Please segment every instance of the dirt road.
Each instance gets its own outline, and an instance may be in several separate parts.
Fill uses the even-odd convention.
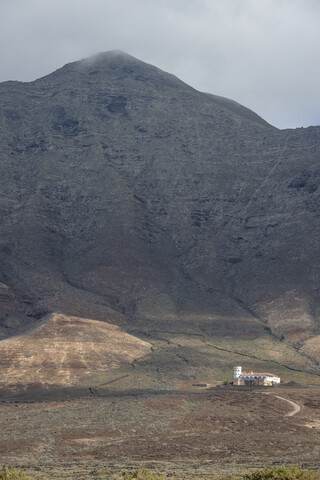
[[[274,396],[275,397],[288,403],[293,407],[293,410],[284,415],[285,416],[292,416],[299,412],[301,410],[301,406],[298,404],[290,400],[280,396],[271,394],[266,392],[265,394]]]

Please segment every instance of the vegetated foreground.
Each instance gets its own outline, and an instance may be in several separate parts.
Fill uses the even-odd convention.
[[[320,473],[310,469],[303,469],[296,466],[290,466],[288,467],[277,467],[270,469],[266,468],[262,469],[258,469],[252,472],[239,476],[225,475],[227,476],[220,476],[220,480],[234,480],[238,479],[249,480],[320,480]],[[137,469],[121,471],[121,475],[117,474],[111,474],[107,469],[103,470],[93,470],[91,473],[93,478],[120,480],[165,480],[166,476],[153,471],[147,468],[139,468]],[[0,480],[31,480],[35,477],[32,478],[21,469],[16,469],[13,467],[3,467],[2,471],[0,471]],[[76,478],[87,479],[90,478],[86,475]]]
[[[24,467],[30,474],[52,478],[91,478],[92,472],[102,471],[116,474],[125,469],[133,469],[143,466],[174,476],[217,477],[219,473],[239,473],[264,466],[297,465],[319,469],[320,387],[283,386],[278,388],[264,388],[218,387],[208,390],[182,384],[180,389],[173,392],[134,390],[120,393],[100,389],[87,394],[63,396],[58,391],[50,396],[48,392],[38,401],[30,396],[2,399],[0,406],[1,427],[0,455],[2,463]],[[293,416],[287,416],[293,407],[275,395],[294,401],[302,406],[301,411]]]

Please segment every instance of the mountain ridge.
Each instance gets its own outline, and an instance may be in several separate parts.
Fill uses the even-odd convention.
[[[168,371],[178,362],[173,381],[206,372],[220,379],[232,365],[233,358],[226,357],[224,366],[213,355],[211,366],[205,364],[202,344],[188,345],[188,334],[204,335],[213,343],[230,344],[236,353],[235,341],[239,341],[243,351],[253,351],[265,342],[271,363],[286,351],[293,364],[317,373],[319,321],[319,278],[318,219],[320,172],[318,161],[320,127],[279,131],[247,109],[229,100],[196,91],[175,77],[130,56],[112,52],[98,56],[95,61],[74,62],[29,84],[1,84],[0,156],[1,182],[0,218],[3,225],[0,248],[0,281],[11,289],[13,295],[4,295],[1,330],[4,336],[8,324],[11,336],[52,312],[122,325],[123,329],[153,343],[156,349],[148,358],[147,376],[154,375],[167,382]],[[168,331],[170,349],[182,349],[194,373],[188,373],[173,353],[170,362],[165,362],[166,351],[157,331]],[[183,335],[180,348],[173,339],[178,331]]]

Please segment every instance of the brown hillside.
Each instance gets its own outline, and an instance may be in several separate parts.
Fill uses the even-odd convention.
[[[108,371],[129,363],[149,353],[151,345],[123,332],[120,328],[110,324],[90,319],[68,316],[60,314],[50,314],[42,320],[41,324],[28,333],[13,337],[1,342],[0,347],[0,387],[29,386],[59,386],[72,385],[80,378],[97,371]]]

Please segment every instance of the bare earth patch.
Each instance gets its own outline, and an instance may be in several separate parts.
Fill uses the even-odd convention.
[[[94,371],[107,371],[118,367],[126,363],[130,363],[150,352],[150,344],[124,332],[117,326],[105,322],[53,313],[47,316],[37,328],[25,334],[9,338],[0,343],[0,386],[16,385],[20,388],[24,386],[33,385],[45,386],[56,385],[63,386],[72,384],[78,379],[85,376]]]

